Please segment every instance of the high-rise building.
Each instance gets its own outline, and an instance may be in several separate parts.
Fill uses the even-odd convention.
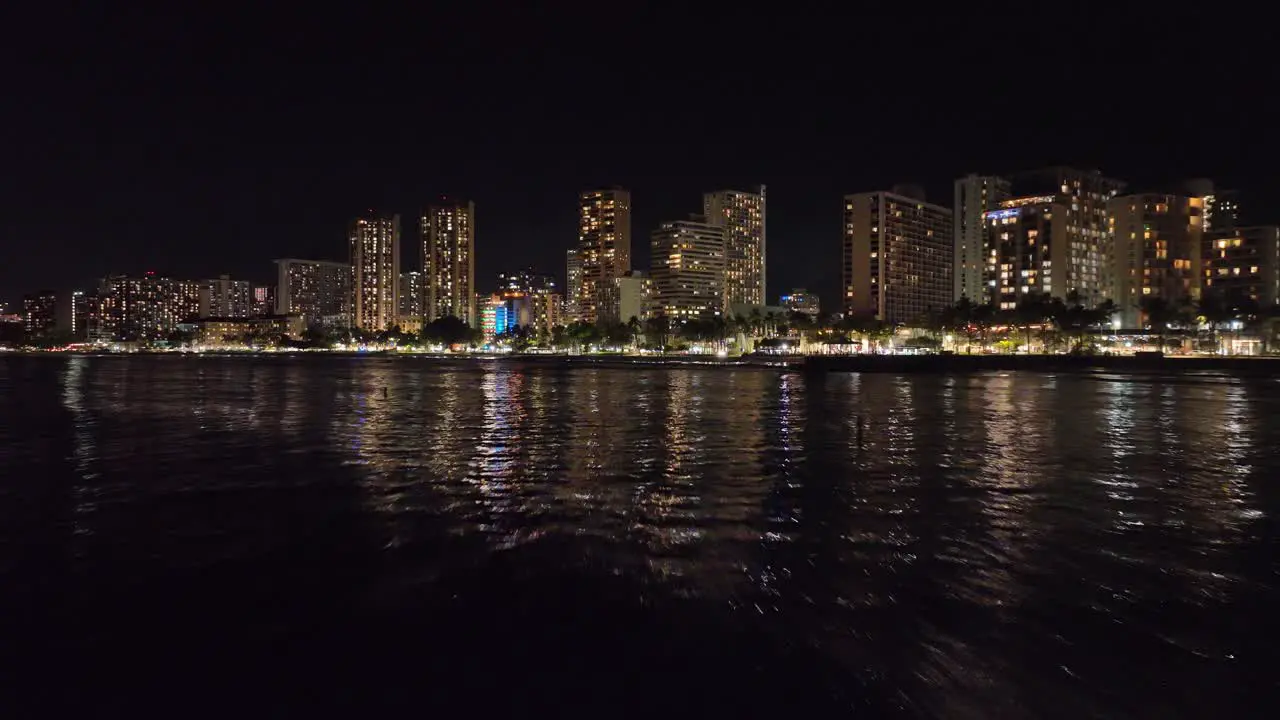
[[[1065,299],[1072,287],[1069,264],[1066,260],[1069,244],[1066,226],[1068,220],[1065,206],[1055,202],[1055,195],[1007,200],[1007,206],[984,212],[984,229],[982,246],[986,248],[980,285],[985,290],[977,297],[964,296],[974,302],[989,303],[1002,310],[1014,309],[1023,297],[1034,293]]]
[[[619,188],[582,192],[579,198],[579,235],[578,258],[581,270],[581,280],[576,309],[579,319],[591,323],[619,320],[614,280],[631,269],[631,249],[630,192]]]
[[[177,328],[179,323],[199,319],[201,282],[160,277],[148,272],[141,277],[113,276],[101,280],[98,297],[100,305],[97,331],[91,332],[95,339],[127,341],[151,341],[164,339]]]
[[[925,202],[923,192],[913,186],[898,186],[891,192],[873,192],[845,196],[844,208],[843,277],[844,308],[847,313],[870,315],[891,323],[915,322],[931,312],[951,304],[954,291],[952,276],[953,250],[953,217],[950,209]]]
[[[242,319],[252,316],[252,284],[246,281],[234,281],[227,275],[223,275],[216,279],[206,280],[201,283],[200,296],[200,317],[233,318]]]
[[[1203,293],[1216,295],[1229,305],[1248,300],[1255,302],[1264,310],[1274,307],[1280,299],[1280,227],[1272,226],[1221,228],[1206,234],[1202,249]]]
[[[256,285],[252,288],[251,317],[262,318],[276,314],[277,300],[277,285]]]
[[[87,337],[88,323],[88,315],[90,311],[90,297],[83,292],[78,290],[70,293],[61,293],[57,295],[56,304],[56,330],[70,340],[76,342],[83,342]]]
[[[1146,324],[1141,307],[1144,298],[1159,298],[1174,306],[1189,304],[1199,297],[1203,235],[1203,198],[1166,194],[1137,194],[1117,197],[1110,201],[1108,210],[1113,236],[1112,287],[1107,295],[1118,305],[1122,327],[1137,328]]]
[[[354,219],[349,228],[350,259],[353,270],[353,317],[355,326],[368,331],[383,331],[395,326],[399,310],[400,216],[377,216],[371,211],[367,215]]]
[[[1216,188],[1212,180],[1200,178],[1187,181],[1183,187],[1187,195],[1203,198],[1204,209],[1203,230],[1206,233],[1219,230],[1231,230],[1241,223],[1238,191]]]
[[[704,194],[703,211],[709,222],[725,227],[726,247],[726,267],[724,283],[725,300],[724,308],[742,304],[759,306],[765,304],[766,290],[766,201],[765,188],[762,184],[757,193],[725,190]]]
[[[425,289],[424,274],[418,271],[409,271],[401,274],[400,285],[400,302],[399,317],[404,318],[421,318],[424,314]]]
[[[674,321],[721,316],[724,311],[725,229],[722,225],[709,223],[703,215],[692,215],[690,219],[663,223],[651,235],[652,284],[654,312],[663,314]]]
[[[634,270],[614,280],[616,286],[619,306],[619,317],[622,322],[628,322],[633,318],[642,321],[647,320],[653,313],[653,305],[654,295],[652,279],[643,272]]]
[[[475,284],[475,204],[443,200],[430,206],[421,219],[422,261],[425,291],[424,314],[428,320],[454,315],[474,328],[478,320],[477,295]]]
[[[1010,182],[1005,178],[972,174],[954,181],[954,211],[953,224],[954,248],[953,271],[953,302],[967,297],[973,303],[982,303],[988,289],[983,282],[984,269],[987,263],[986,242],[987,237],[984,215],[1010,196]]]
[[[317,325],[334,328],[346,328],[352,325],[353,269],[350,264],[329,261],[294,259],[276,259],[278,275],[275,297],[275,313],[282,315],[300,315],[306,325]]]
[[[582,296],[582,269],[579,249],[569,249],[566,254],[566,290],[564,302],[564,310],[567,323],[575,322],[581,319],[581,314],[579,308],[579,300]]]
[[[1088,171],[1065,167],[1049,167],[1012,176],[1012,189],[1019,198],[1051,197],[1051,201],[1066,208],[1067,218],[1066,230],[1068,241],[1066,260],[1074,286],[1067,289],[1076,291],[1086,306],[1093,306],[1105,299],[1115,284],[1111,275],[1114,251],[1108,212],[1108,202],[1124,188],[1124,183],[1104,176],[1099,171]]]
[[[820,314],[820,304],[819,297],[803,288],[796,288],[787,294],[780,296],[780,305],[789,311],[802,313],[814,319],[818,318]]]
[[[52,291],[43,291],[24,296],[22,302],[22,308],[25,336],[30,339],[46,337],[54,333],[57,327],[57,294]]]

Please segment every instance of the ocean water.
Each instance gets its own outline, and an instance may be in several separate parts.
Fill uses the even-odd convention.
[[[697,712],[744,717],[1252,717],[1273,711],[1280,657],[1280,381],[1224,375],[982,373],[949,375],[805,374],[758,368],[684,367],[599,368],[497,361],[279,355],[255,357],[0,357],[0,710],[4,716],[285,715],[296,713],[657,716]]]

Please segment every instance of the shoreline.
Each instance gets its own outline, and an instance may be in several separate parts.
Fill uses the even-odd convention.
[[[439,362],[497,362],[544,366],[623,368],[660,367],[701,367],[766,369],[811,373],[842,372],[855,373],[937,374],[1004,371],[1087,373],[1112,371],[1165,373],[1222,372],[1280,377],[1280,356],[1262,357],[1217,356],[1157,357],[1110,355],[1079,356],[1067,355],[1017,355],[995,354],[972,355],[751,355],[736,357],[681,355],[585,354],[456,354],[340,351],[256,352],[212,352],[190,353],[167,351],[129,353],[12,351],[0,353],[0,357],[175,357],[252,358],[273,357],[296,358],[390,358]]]

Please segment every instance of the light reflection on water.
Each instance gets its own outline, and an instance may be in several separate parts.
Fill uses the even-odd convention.
[[[1236,682],[1234,662],[1267,654],[1238,613],[1274,602],[1279,425],[1280,391],[1274,384],[1213,376],[1168,378],[1001,373],[951,376],[833,375],[817,378],[752,369],[609,369],[359,359],[68,358],[49,375],[14,361],[0,361],[0,387],[15,399],[0,410],[0,447],[13,478],[0,493],[0,520],[16,517],[18,500],[55,467],[66,467],[72,536],[59,542],[87,573],[121,553],[143,553],[164,567],[199,566],[217,559],[253,557],[304,531],[322,538],[327,522],[305,514],[312,495],[349,489],[370,541],[387,554],[383,592],[396,593],[401,572],[419,581],[520,548],[532,548],[535,563],[631,576],[640,586],[716,606],[793,643],[818,648],[854,678],[889,687],[905,711],[959,717],[1093,714],[1173,686]],[[33,526],[13,521],[1,537],[10,556]],[[255,498],[286,492],[295,505],[254,510]]]

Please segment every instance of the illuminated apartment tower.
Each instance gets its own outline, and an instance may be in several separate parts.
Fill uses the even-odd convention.
[[[564,312],[568,322],[575,322],[581,319],[578,301],[582,294],[582,270],[579,249],[569,249],[566,254],[566,292],[564,302]]]
[[[976,303],[991,303],[1001,310],[1013,309],[1024,296],[1035,293],[1065,299],[1070,287],[1066,257],[1069,245],[1066,232],[1067,212],[1064,206],[1054,202],[1052,195],[1004,201],[1004,207],[984,212],[984,246],[987,252],[981,282],[985,289],[981,296],[969,298]]]
[[[475,203],[443,201],[430,206],[421,219],[422,260],[425,298],[423,308],[425,321],[450,316],[458,318],[475,328],[479,320],[475,282]]]
[[[579,195],[579,240],[578,255],[582,276],[577,301],[578,319],[590,323],[618,320],[618,304],[613,280],[630,270],[631,235],[629,191],[618,188],[587,191]]]
[[[338,328],[350,328],[353,270],[350,264],[338,262],[287,258],[275,260],[278,270],[278,283],[274,289],[274,302],[270,311],[282,315],[301,315],[306,324]],[[266,308],[268,293],[263,292],[259,312]]]
[[[1145,298],[1161,298],[1173,307],[1199,299],[1203,237],[1204,198],[1165,194],[1139,194],[1117,197],[1110,201],[1108,211],[1113,225],[1114,239],[1112,285],[1108,296],[1118,305],[1123,328],[1138,328],[1147,324],[1140,306]]]
[[[1273,226],[1255,226],[1214,230],[1206,234],[1202,247],[1202,293],[1216,295],[1226,306],[1236,306],[1245,301],[1255,302],[1264,311],[1274,308],[1280,298],[1280,228]]]
[[[983,284],[984,269],[988,263],[984,251],[987,235],[984,220],[984,213],[997,208],[997,204],[1010,196],[1010,184],[1007,179],[991,176],[969,175],[954,182],[954,218],[953,301],[958,302],[962,297],[981,305],[990,287]]]
[[[399,314],[401,318],[422,318],[425,292],[423,272],[415,271],[401,273],[400,288],[400,303]]]
[[[674,321],[721,316],[724,312],[725,232],[723,225],[709,223],[704,216],[694,215],[688,220],[662,223],[651,235],[651,274],[654,312],[662,314]]]
[[[353,271],[353,314],[355,327],[372,331],[383,331],[396,325],[399,306],[399,274],[400,216],[379,217],[369,214],[352,221],[349,234],[350,256]]]
[[[765,306],[766,268],[766,222],[765,187],[761,186],[758,193],[725,190],[704,194],[704,214],[710,223],[723,226],[725,230],[725,260],[726,266],[724,286],[726,308],[741,304],[756,306]]]
[[[1014,193],[1021,197],[1048,197],[1066,209],[1067,261],[1069,268],[1067,292],[1076,290],[1085,306],[1096,305],[1108,296],[1114,285],[1112,277],[1112,238],[1107,204],[1125,186],[1122,182],[1104,177],[1099,171],[1088,171],[1065,167],[1051,167],[1014,176],[1012,186]]]
[[[913,186],[898,186],[891,192],[873,192],[846,196],[844,204],[843,259],[843,306],[846,313],[868,315],[893,323],[917,322],[929,313],[951,304],[954,290],[952,278],[953,248],[952,210],[924,202],[923,192]]]

